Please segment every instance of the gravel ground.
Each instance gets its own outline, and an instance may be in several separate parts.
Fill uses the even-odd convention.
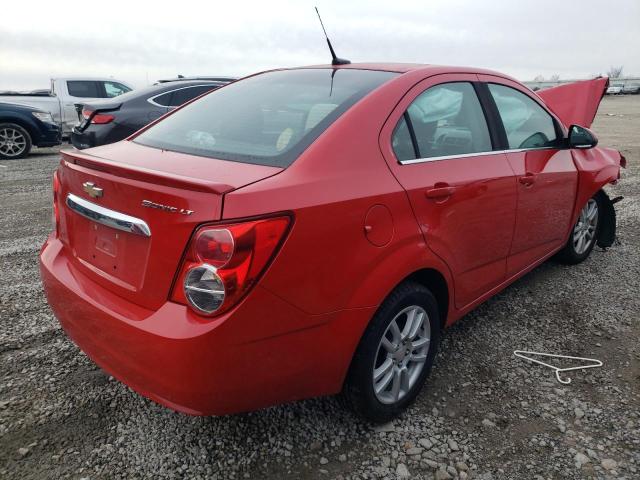
[[[621,149],[631,166],[610,193],[627,197],[619,206],[619,241],[610,251],[595,250],[589,260],[578,266],[568,267],[548,262],[470,314],[447,331],[433,374],[415,406],[398,421],[374,429],[342,410],[336,399],[317,399],[241,415],[218,418],[194,418],[166,410],[141,397],[100,371],[64,335],[45,302],[38,275],[37,253],[50,228],[50,177],[58,162],[55,150],[39,151],[25,160],[0,162],[0,469],[0,478],[268,478],[390,478],[463,479],[640,478],[640,304],[638,292],[640,267],[640,182],[638,178],[640,154],[640,96],[604,99],[594,128],[604,144]],[[604,368],[573,372],[571,385],[557,384],[551,371],[513,357],[515,348],[601,358]]]

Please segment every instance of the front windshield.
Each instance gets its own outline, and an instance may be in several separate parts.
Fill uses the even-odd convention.
[[[202,156],[264,165],[284,167],[289,165],[332,123],[344,112],[371,91],[398,74],[389,72],[349,69],[299,69],[270,72],[248,78],[231,84],[213,92],[177,111],[135,138],[135,142],[152,147]]]

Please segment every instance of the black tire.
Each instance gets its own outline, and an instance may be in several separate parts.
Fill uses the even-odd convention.
[[[26,157],[29,153],[32,147],[32,140],[28,131],[21,126],[13,123],[0,123],[0,159],[18,159]],[[24,139],[24,143],[14,143],[12,139]],[[16,150],[16,146],[21,147]]]
[[[580,216],[571,231],[567,242],[562,250],[557,254],[556,259],[562,263],[572,265],[580,263],[588,258],[594,247],[600,234],[602,223],[602,218],[605,213],[603,193],[599,192],[591,198],[583,208],[587,206],[592,199],[597,206],[597,217],[596,224],[593,236],[589,242],[586,250],[576,250],[576,245],[574,241],[574,233],[580,222]]]
[[[384,301],[372,319],[365,332],[356,351],[349,370],[342,393],[343,400],[347,406],[364,419],[374,423],[385,423],[398,416],[415,400],[431,370],[437,350],[442,329],[438,306],[434,295],[423,285],[413,282],[405,282],[396,288]],[[387,330],[391,323],[405,308],[419,306],[425,311],[430,328],[430,341],[423,367],[406,393],[394,403],[382,403],[374,390],[373,371],[380,354],[390,356],[384,350],[378,351],[383,336],[388,334]]]

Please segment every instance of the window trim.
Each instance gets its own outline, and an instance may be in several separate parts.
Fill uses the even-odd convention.
[[[207,86],[211,85],[213,90],[218,88],[222,85],[214,84],[203,84],[191,85],[185,86],[171,90],[168,90],[161,93],[154,95],[146,100],[153,105],[162,108],[176,108],[181,105],[162,105],[155,102],[155,99],[166,94],[172,94],[177,91],[192,88]],[[208,91],[204,93],[209,93]]]
[[[476,91],[487,120],[491,134],[493,150],[505,150],[509,148],[507,136],[496,103],[491,94],[488,86],[488,82],[475,82]]]
[[[558,147],[550,147],[537,147],[517,149],[507,149],[486,151],[452,155],[433,157],[419,158],[407,160],[398,160],[398,163],[402,165],[407,165],[431,162],[436,161],[451,160],[461,158],[467,158],[477,156],[486,156],[496,154],[501,154],[533,151],[554,150],[558,150]]]
[[[401,118],[403,118],[407,126],[410,136],[414,152],[415,157],[418,158],[420,157],[419,147],[411,119],[407,109],[403,114]],[[395,150],[394,153],[395,155]]]

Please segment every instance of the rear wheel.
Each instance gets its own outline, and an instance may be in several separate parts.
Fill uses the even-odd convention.
[[[569,264],[576,264],[585,260],[590,254],[595,245],[600,229],[601,218],[603,213],[603,205],[600,193],[597,193],[594,197],[590,198],[583,208],[564,248],[560,251],[558,258],[563,262]]]
[[[31,149],[32,143],[29,133],[22,127],[16,124],[10,123],[2,123],[0,126],[0,159],[18,159],[27,156]]]
[[[355,355],[343,391],[343,396],[348,406],[363,418],[376,423],[386,422],[399,415],[416,399],[431,369],[440,337],[440,320],[436,300],[429,290],[420,284],[408,282],[399,286],[383,303],[375,315],[362,338]]]

